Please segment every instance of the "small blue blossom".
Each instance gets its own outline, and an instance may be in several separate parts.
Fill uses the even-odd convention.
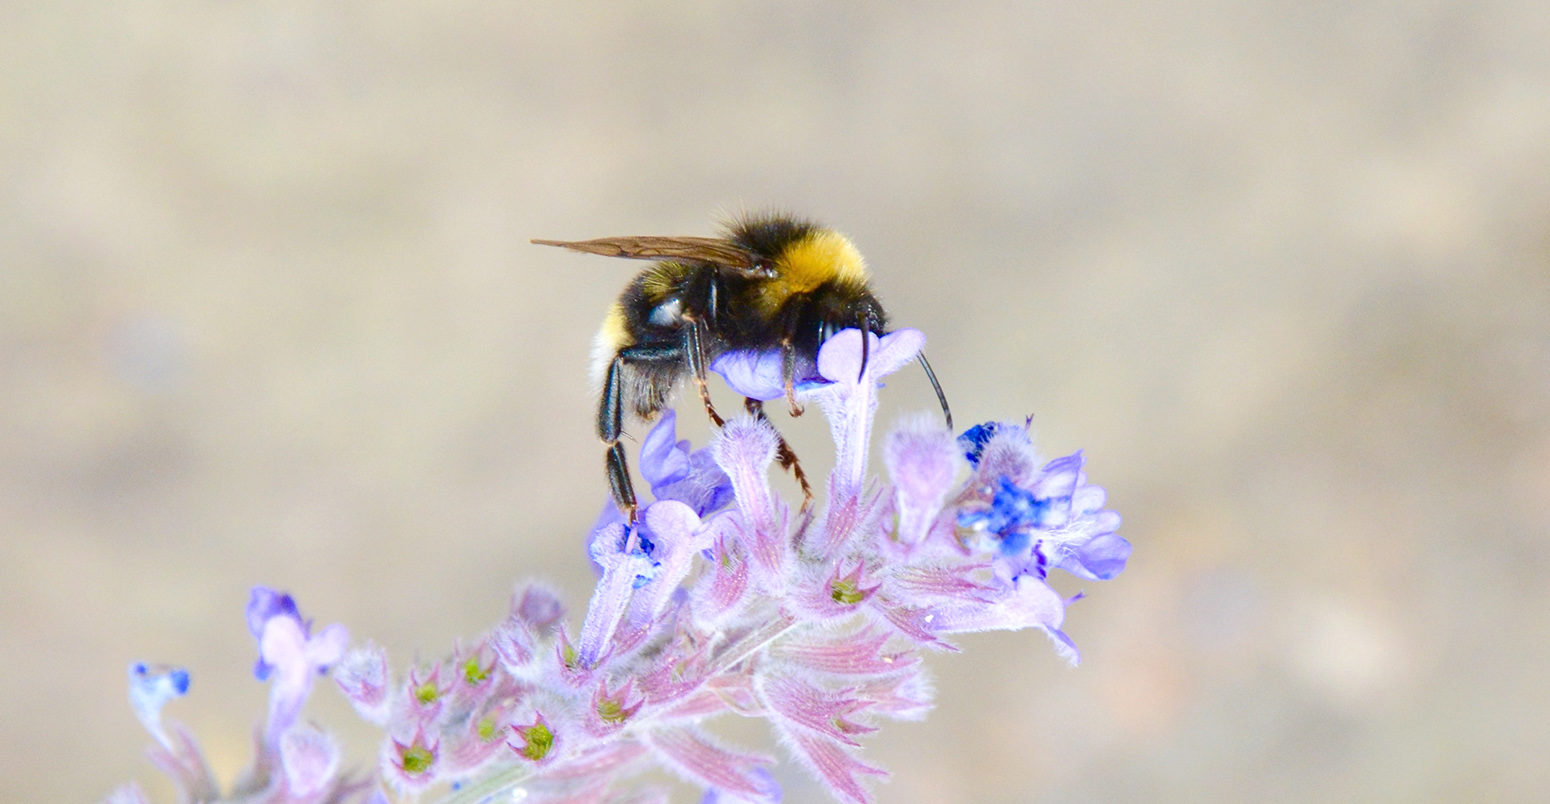
[[[961,511],[957,516],[958,526],[999,536],[999,551],[1006,556],[1019,555],[1028,549],[1031,531],[1040,526],[1051,501],[1036,499],[1032,492],[1019,487],[1005,477],[1001,477],[989,508]]]
[[[186,695],[190,686],[190,675],[186,669],[138,662],[129,665],[129,695],[132,709],[142,724],[163,747],[171,749],[171,743],[161,724],[161,712],[167,701]]]

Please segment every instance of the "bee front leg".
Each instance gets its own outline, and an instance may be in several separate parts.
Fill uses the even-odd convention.
[[[788,414],[793,417],[800,417],[804,412],[804,407],[796,400],[794,382],[796,355],[796,348],[789,338],[783,340],[781,344],[782,356],[782,367],[785,396],[788,406]]]
[[[605,466],[611,493],[617,505],[626,515],[632,525],[637,519],[637,503],[623,446],[618,442],[622,432],[622,385],[626,361],[622,352],[615,355],[608,368],[600,401],[597,419],[597,429],[599,437],[606,445]]]
[[[813,498],[813,494],[809,483],[796,455],[779,431],[771,425],[777,439],[776,458],[782,468],[790,471],[803,492],[803,502],[800,509],[804,513],[811,509]],[[745,409],[758,419],[768,422],[761,401],[753,398],[745,398]]]
[[[625,373],[633,366],[654,363],[675,363],[683,358],[678,346],[646,345],[624,347],[616,353],[607,370],[599,403],[596,425],[599,438],[606,445],[605,466],[611,494],[620,510],[624,512],[632,525],[636,522],[638,506],[623,445],[619,443],[622,434],[623,414],[626,392]]]
[[[795,380],[797,352],[795,342],[800,319],[805,303],[805,299],[789,305],[783,315],[781,330],[782,374],[786,401],[789,415],[794,418],[804,414],[804,408],[797,400],[795,394]]]

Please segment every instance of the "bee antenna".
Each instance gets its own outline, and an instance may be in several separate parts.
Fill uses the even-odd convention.
[[[858,320],[858,328],[861,334],[862,346],[861,361],[857,379],[858,383],[864,378],[869,359],[870,329],[868,325],[868,317],[863,313]]]
[[[953,420],[947,399],[935,375],[929,362],[925,356],[924,352],[920,352],[917,357],[919,363],[936,394],[946,421],[946,426],[949,431],[953,431]]]

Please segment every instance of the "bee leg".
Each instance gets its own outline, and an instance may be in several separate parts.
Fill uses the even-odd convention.
[[[789,415],[794,418],[803,415],[804,407],[797,401],[795,393],[795,380],[797,352],[795,343],[800,320],[805,306],[804,302],[789,305],[782,320],[780,346],[782,354],[782,374],[786,401]]]
[[[681,359],[681,350],[676,346],[648,346],[638,345],[621,349],[615,355],[606,373],[596,421],[598,436],[606,447],[605,466],[612,496],[631,524],[636,523],[638,506],[623,445],[619,443],[622,433],[624,398],[624,373],[630,365],[658,362],[673,362]]]
[[[616,441],[608,447],[605,456],[605,464],[611,493],[617,505],[626,515],[630,524],[634,524],[637,520],[638,508],[623,446]]]
[[[622,352],[615,355],[607,371],[597,417],[597,428],[599,437],[606,445],[605,466],[611,493],[617,505],[626,515],[630,523],[634,524],[637,517],[637,503],[624,449],[619,440],[622,433],[622,384],[626,360]]]
[[[707,384],[709,357],[707,342],[711,336],[711,328],[717,317],[719,282],[714,266],[705,265],[693,274],[681,293],[683,308],[680,314],[683,322],[681,330],[682,350],[700,398],[712,423],[719,428],[725,424],[724,419],[717,413],[711,400]]]
[[[707,365],[708,361],[705,348],[706,326],[703,321],[685,314],[684,351],[688,359],[692,377],[709,418],[718,429],[724,425],[724,420],[717,412],[710,397],[707,381]]]
[[[782,468],[790,471],[802,490],[803,500],[800,510],[805,513],[812,507],[813,494],[809,483],[797,457],[784,438],[772,425],[771,429],[775,432],[777,441],[776,458]],[[763,403],[757,399],[745,398],[745,408],[752,415],[761,420],[768,421],[763,409]]]
[[[789,416],[798,417],[804,413],[804,407],[796,400],[794,382],[796,355],[795,347],[790,337],[783,339],[781,343],[782,355],[782,366],[784,386]]]

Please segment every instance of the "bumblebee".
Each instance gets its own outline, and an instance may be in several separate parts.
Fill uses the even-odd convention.
[[[723,237],[625,236],[578,241],[532,240],[534,244],[555,246],[589,254],[655,261],[632,280],[606,314],[594,343],[592,377],[600,392],[596,422],[598,436],[606,447],[606,473],[613,498],[633,523],[638,506],[621,439],[626,411],[649,422],[665,408],[674,390],[686,376],[693,382],[710,420],[719,428],[724,422],[711,402],[706,373],[715,357],[734,350],[780,350],[786,403],[792,417],[803,413],[794,393],[796,380],[815,365],[819,346],[837,331],[853,327],[878,335],[886,333],[887,315],[870,288],[868,271],[860,253],[844,235],[810,221],[779,214],[744,216],[725,225]],[[812,491],[794,453],[777,432],[777,459],[802,487],[805,509],[811,504]],[[947,401],[924,354],[918,359],[939,400],[950,430],[952,421]],[[745,409],[763,419],[763,401],[746,397]],[[867,364],[867,339],[863,339],[862,372]]]

